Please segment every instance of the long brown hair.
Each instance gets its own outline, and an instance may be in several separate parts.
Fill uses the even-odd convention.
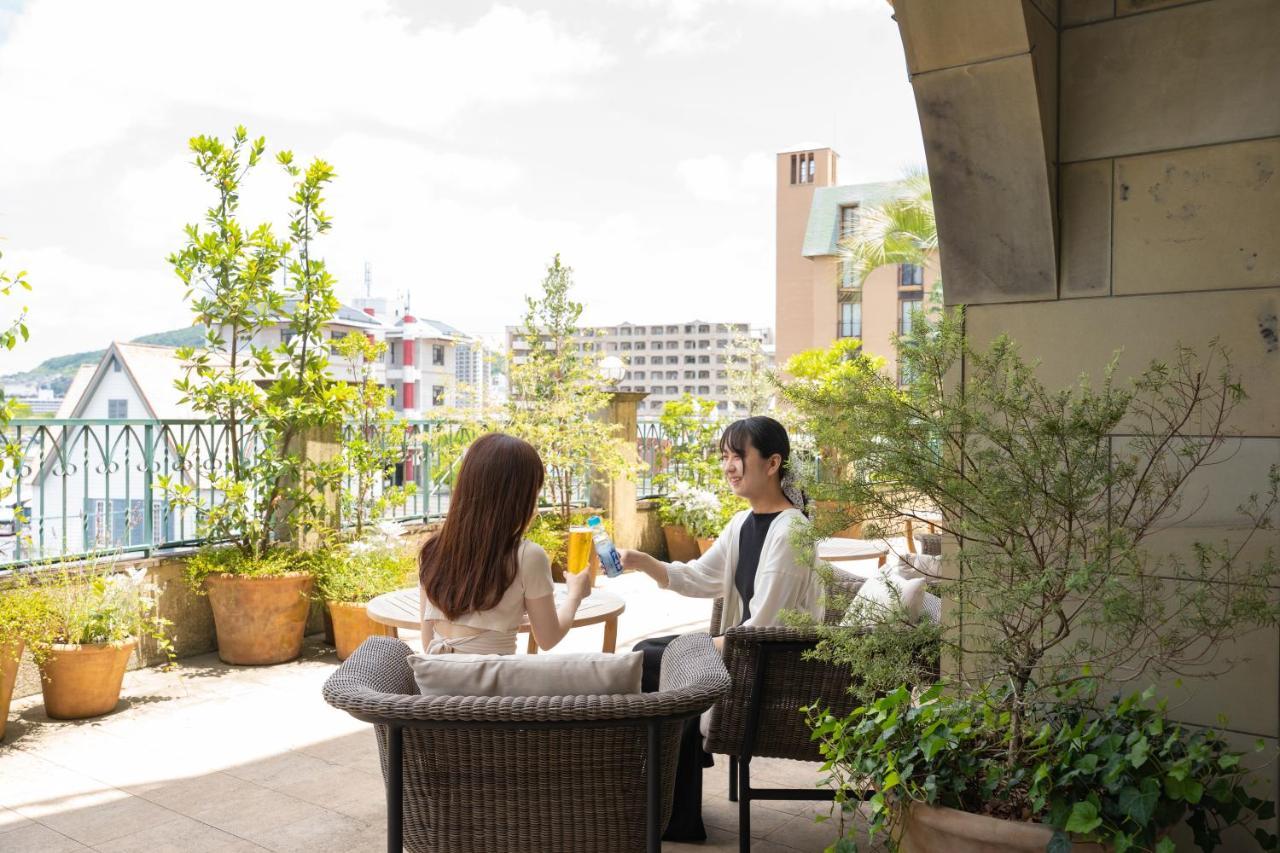
[[[419,557],[419,579],[426,596],[450,621],[469,613],[495,608],[516,578],[520,543],[536,509],[544,477],[544,466],[536,450],[524,440],[501,433],[489,433],[474,441],[465,453],[441,531],[423,545]]]

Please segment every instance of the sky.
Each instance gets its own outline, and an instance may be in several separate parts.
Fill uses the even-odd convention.
[[[302,160],[324,157],[338,173],[327,198],[334,229],[317,244],[345,301],[363,294],[365,263],[371,267],[373,292],[397,302],[407,294],[413,314],[494,338],[515,323],[555,253],[575,271],[575,291],[590,324],[675,322],[692,319],[774,325],[774,161],[780,150],[831,145],[840,153],[840,183],[892,179],[925,159],[897,28],[886,0],[562,0],[548,3],[381,0],[129,0],[0,0],[0,270],[27,269],[34,293],[0,301],[0,323],[25,305],[32,340],[0,358],[0,374],[26,369],[46,358],[191,324],[190,311],[167,257],[182,246],[184,224],[200,221],[214,197],[192,166],[187,140],[198,133],[228,137],[238,123]],[[270,160],[251,173],[242,192],[242,220],[285,232],[289,178]]]

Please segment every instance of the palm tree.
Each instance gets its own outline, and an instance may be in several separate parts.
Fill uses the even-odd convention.
[[[859,289],[875,269],[892,264],[924,264],[939,248],[931,189],[927,173],[917,168],[907,172],[897,185],[892,196],[878,203],[860,208],[858,217],[851,232],[840,240],[838,246],[844,281]],[[936,286],[934,298],[940,301],[940,286]]]

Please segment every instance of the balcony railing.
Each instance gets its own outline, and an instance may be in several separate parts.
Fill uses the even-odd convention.
[[[124,553],[150,557],[154,552],[202,545],[201,522],[203,515],[223,498],[214,483],[229,471],[233,459],[225,423],[189,420],[58,419],[14,419],[0,434],[0,445],[14,445],[22,458],[16,474],[7,467],[0,475],[0,490],[10,492],[0,503],[0,568],[52,560],[81,558],[104,553]],[[382,519],[426,521],[443,517],[448,511],[451,486],[461,452],[473,437],[459,424],[436,420],[406,421],[393,454],[395,461],[388,476],[373,485],[376,496],[389,487],[413,484],[415,493],[387,509]],[[163,476],[190,488],[194,506],[178,508],[157,481]],[[585,477],[575,484],[571,501],[580,506],[588,502],[590,483]],[[240,438],[242,454],[252,456],[259,448],[257,435],[249,429]]]

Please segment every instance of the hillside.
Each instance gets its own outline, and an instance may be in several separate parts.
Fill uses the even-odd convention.
[[[35,383],[51,386],[57,395],[63,394],[80,365],[97,363],[106,350],[100,349],[49,358],[33,369],[24,372],[0,376],[0,383]],[[203,341],[204,330],[201,325],[144,335],[131,342],[166,346],[197,346]]]

